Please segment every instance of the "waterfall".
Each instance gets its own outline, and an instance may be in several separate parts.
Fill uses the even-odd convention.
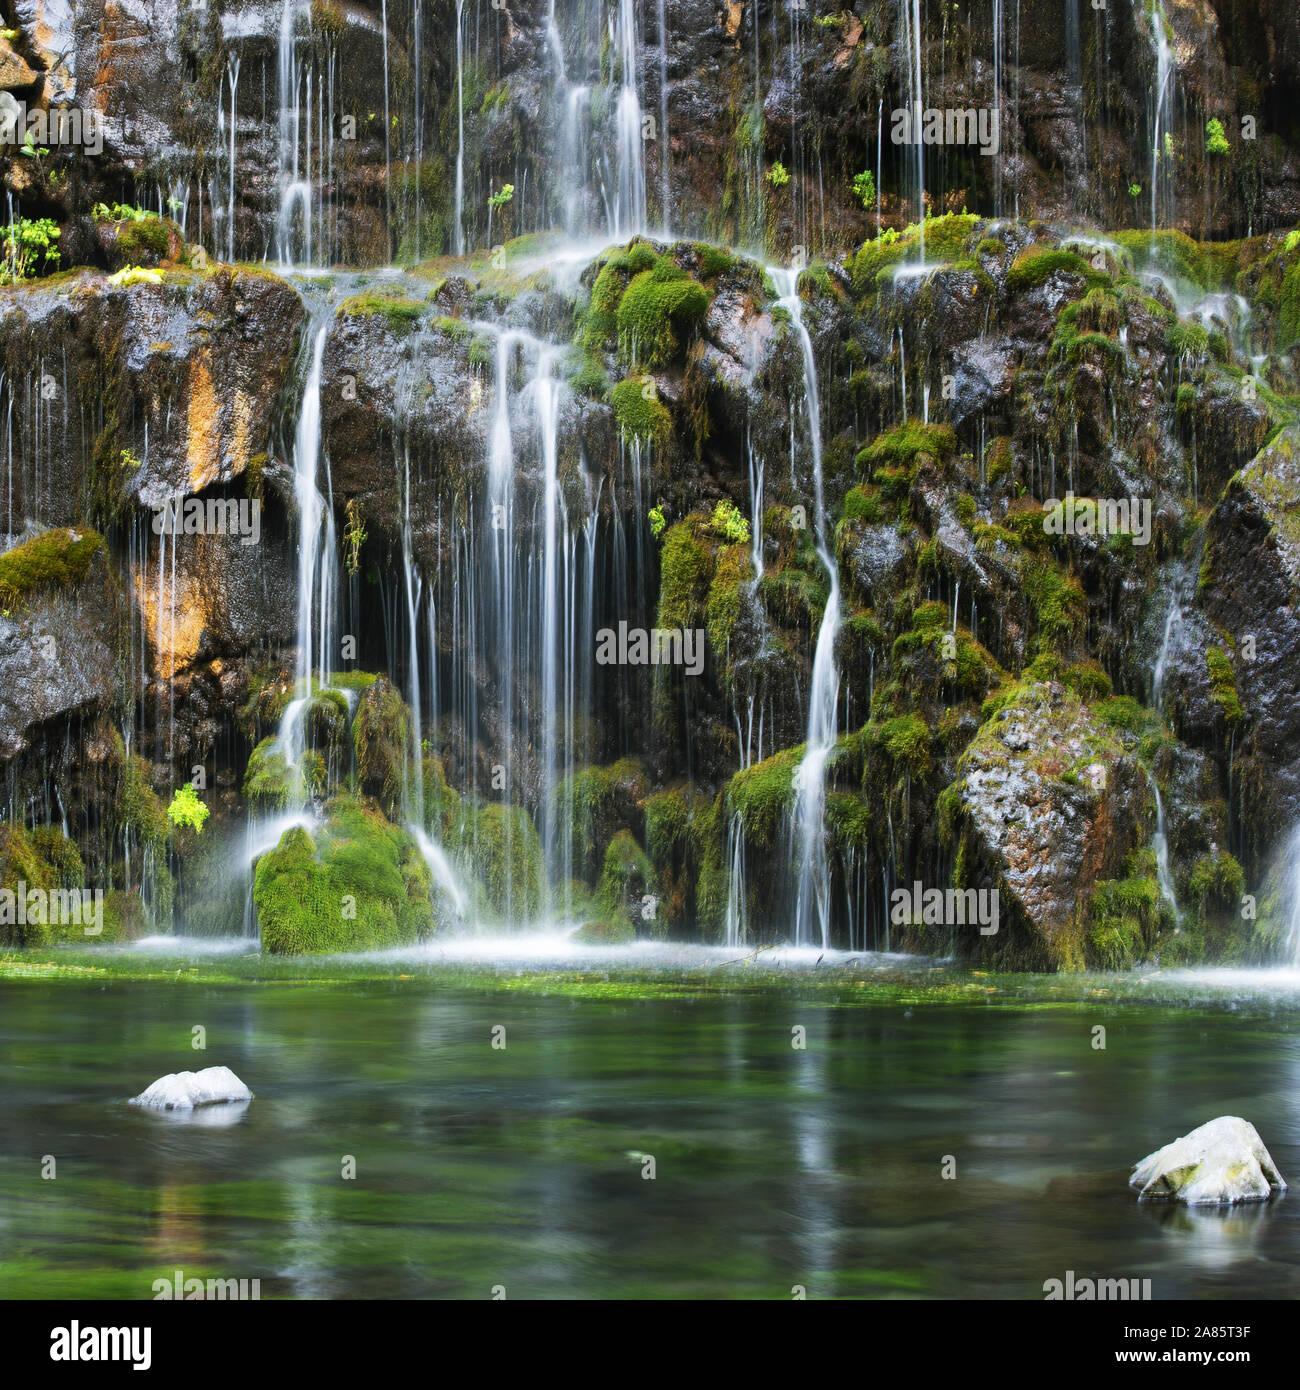
[[[903,28],[902,39],[907,65],[907,97],[913,123],[913,149],[915,153],[915,176],[917,211],[917,220],[920,229],[919,242],[919,260],[923,263],[925,259],[925,190],[924,143],[920,136],[919,126],[924,113],[921,0],[901,0],[899,11]]]
[[[773,282],[785,292],[778,303],[788,312],[800,342],[804,369],[804,391],[814,482],[814,537],[818,556],[827,574],[830,589],[817,638],[813,664],[805,752],[795,776],[796,903],[795,944],[810,944],[815,924],[823,950],[830,946],[830,871],[825,842],[825,769],[837,737],[838,672],[833,654],[840,623],[840,594],[837,564],[831,548],[823,495],[823,468],[818,379],[811,339],[802,318],[802,301],[798,292],[798,269],[770,268]]]
[[[658,133],[658,141],[661,184],[662,216],[662,229],[664,237],[670,237],[671,216],[670,211],[670,149],[668,135],[667,17],[665,0],[658,0],[657,12],[660,46],[659,50],[660,110],[660,127]]]
[[[295,498],[299,517],[298,588],[296,634],[295,694],[284,714],[279,733],[279,749],[288,767],[297,766],[305,750],[305,712],[311,698],[314,670],[314,642],[318,631],[319,680],[324,685],[330,670],[328,646],[333,614],[333,577],[323,559],[334,555],[333,521],[317,485],[321,434],[321,379],[324,350],[329,326],[328,315],[314,324],[313,345],[296,427],[293,458]],[[319,621],[315,604],[319,592]]]
[[[1182,914],[1178,904],[1174,880],[1169,861],[1169,852],[1162,799],[1158,784],[1152,774],[1147,775],[1156,800],[1157,820],[1156,830],[1152,842],[1157,862],[1157,875],[1162,897],[1169,905],[1174,915],[1176,928],[1181,928]]]
[[[744,878],[744,828],[742,816],[737,811],[729,821],[727,847],[727,861],[729,868],[729,885],[725,921],[725,944],[732,949],[744,943],[746,936],[746,894]]]
[[[645,182],[642,113],[638,90],[638,63],[639,45],[634,0],[618,0],[613,37],[620,84],[616,104],[617,197],[609,217],[610,233],[615,241],[623,240],[643,230],[645,207]]]
[[[456,256],[464,256],[466,249],[463,212],[464,178],[464,140],[463,11],[464,0],[456,0],[456,74],[457,96],[457,145],[453,224],[453,249]]]
[[[1171,28],[1161,0],[1134,0],[1135,6],[1140,7],[1148,28],[1156,69],[1151,98],[1150,127],[1152,133],[1151,156],[1151,227],[1153,234],[1159,226],[1159,190],[1162,176],[1166,185],[1165,212],[1166,221],[1172,221],[1172,172],[1173,162],[1162,147],[1166,141],[1172,146],[1173,98],[1172,79],[1175,66],[1174,54],[1170,40]],[[1162,175],[1163,168],[1170,171]]]
[[[1169,605],[1163,627],[1162,639],[1152,677],[1152,703],[1163,716],[1164,683],[1170,655],[1176,636],[1181,630],[1183,619],[1182,575],[1176,575],[1172,586]],[[1157,874],[1162,896],[1169,905],[1174,915],[1176,926],[1181,927],[1182,915],[1177,899],[1174,879],[1170,866],[1163,803],[1159,787],[1153,774],[1148,771],[1148,778],[1156,800],[1157,824],[1152,844],[1157,860]]]

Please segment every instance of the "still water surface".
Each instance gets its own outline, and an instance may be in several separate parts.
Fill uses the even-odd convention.
[[[628,1001],[446,989],[419,980],[228,986],[0,981],[0,1297],[149,1297],[158,1277],[260,1278],[262,1297],[490,1297],[499,1284],[510,1298],[787,1297],[798,1284],[812,1297],[1040,1298],[1046,1278],[1150,1277],[1155,1297],[1300,1297],[1300,1014],[1290,1007],[1251,1017],[1164,1000],[1101,1011],[1077,1006],[989,1007],[945,1003],[837,1008],[760,994]],[[1125,1187],[1130,1164],[1162,1143],[1223,1112],[1252,1120],[1296,1190],[1263,1208],[1199,1212],[1137,1204]],[[198,1112],[204,1124],[139,1111],[125,1101],[168,1070],[228,1064],[256,1093],[246,1109]],[[194,1026],[206,1028],[206,1052],[189,1048]],[[56,1156],[57,1178],[41,1179],[43,1155]],[[1091,1045],[1097,1023],[1107,1027],[1105,1051]],[[791,1047],[794,1027],[806,1028],[806,1050]],[[346,1155],[355,1158],[356,1179],[340,1176]]]

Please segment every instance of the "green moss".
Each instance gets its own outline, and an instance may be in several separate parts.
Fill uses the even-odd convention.
[[[1113,239],[1133,255],[1136,262],[1153,264],[1166,273],[1192,283],[1203,290],[1219,290],[1232,288],[1245,260],[1251,251],[1250,243],[1238,241],[1197,242],[1182,232],[1173,229],[1117,231]]]
[[[850,268],[856,293],[860,296],[874,293],[883,287],[897,263],[920,255],[921,245],[921,226],[913,223],[900,234],[890,228],[865,243],[850,260]],[[949,214],[934,218],[927,218],[924,225],[924,247],[926,261],[936,263],[951,262],[959,257],[979,219],[973,214]]]
[[[1155,876],[1131,876],[1125,879],[1100,881],[1096,885],[1089,901],[1090,926],[1086,939],[1087,963],[1106,969],[1126,969],[1142,960],[1156,940],[1160,925],[1161,891]]]
[[[739,814],[743,823],[745,839],[751,847],[770,850],[776,847],[779,829],[793,807],[795,796],[793,778],[804,755],[804,745],[781,751],[735,774],[728,785],[726,793],[726,813],[729,818]]]
[[[732,252],[724,248],[704,243],[696,242],[694,247],[699,275],[706,280],[728,273],[735,266],[735,257]]]
[[[654,880],[654,871],[650,861],[629,830],[623,829],[615,834],[608,845],[604,858],[599,888],[601,905],[613,916],[627,916],[630,904],[639,904],[643,896],[651,891]]]
[[[842,518],[845,521],[862,521],[872,525],[884,519],[884,508],[880,499],[872,488],[865,484],[861,484],[849,490],[845,496]]]
[[[405,334],[424,317],[425,306],[421,301],[406,297],[398,293],[386,293],[375,291],[364,291],[342,300],[337,311],[338,317],[362,318],[378,315],[383,317],[392,331],[399,334]]]
[[[137,221],[122,222],[117,225],[115,239],[117,248],[130,261],[138,263],[149,256],[160,260],[166,258],[169,250],[169,223],[156,216],[149,216]]]
[[[727,651],[732,631],[741,611],[744,585],[753,575],[750,552],[747,544],[736,544],[722,548],[717,557],[716,566],[706,605],[707,630],[711,647],[716,654],[722,655]]]
[[[571,389],[576,393],[603,400],[610,390],[610,383],[602,361],[598,355],[575,348],[569,358],[566,379]]]
[[[1187,896],[1193,905],[1200,919],[1204,921],[1209,909],[1214,908],[1235,914],[1245,890],[1245,876],[1241,865],[1231,854],[1224,851],[1216,851],[1201,856],[1194,865],[1187,883]]]
[[[990,485],[994,485],[1009,474],[1014,464],[1013,440],[1005,436],[998,436],[989,444],[986,454],[986,476]]]
[[[663,365],[677,358],[684,335],[703,318],[709,306],[710,296],[704,286],[677,266],[669,256],[660,258],[653,267],[634,275],[620,300],[616,314],[616,323],[620,349],[626,360],[653,366]]]
[[[1086,597],[1077,579],[1046,560],[1027,565],[1023,574],[1024,590],[1034,616],[1040,642],[1053,647],[1074,638],[1083,628],[1087,610]]]
[[[93,558],[103,546],[103,538],[98,532],[87,529],[58,528],[38,535],[0,555],[0,607],[13,608],[40,588],[73,589],[83,581]]]
[[[372,808],[350,798],[339,797],[327,806],[328,818],[315,840],[302,826],[287,830],[276,848],[259,859],[254,877],[254,898],[260,924],[263,950],[272,954],[336,952],[386,948],[417,941],[429,935],[434,927],[430,873],[411,837]]]
[[[558,840],[572,844],[574,871],[584,880],[593,880],[610,839],[628,818],[644,789],[644,774],[639,762],[633,759],[623,759],[610,765],[583,768],[560,782],[555,793],[553,812]]]
[[[956,450],[956,438],[950,426],[942,424],[926,424],[914,419],[882,434],[858,454],[856,461],[858,468],[863,471],[879,468],[900,469],[910,468],[920,454],[924,454],[944,463]]]
[[[303,799],[303,789],[299,772],[288,764],[280,748],[278,736],[269,736],[258,743],[251,753],[245,772],[243,791],[246,799],[256,807],[282,809]]]
[[[400,694],[386,677],[381,676],[366,688],[361,697],[353,725],[353,736],[359,789],[377,798],[388,814],[393,814],[400,803],[404,788],[410,736],[409,711]]]
[[[122,761],[115,797],[115,812],[118,825],[133,834],[145,847],[160,847],[167,838],[170,827],[165,806],[152,788],[150,765],[137,755],[125,755]]]
[[[27,829],[20,823],[0,822],[0,888],[15,895],[15,919],[18,915],[16,908],[18,894],[34,890],[47,892],[57,886],[54,870],[41,858]],[[24,922],[0,923],[0,943],[12,946],[41,946],[49,944],[56,936],[49,923],[30,921]]]
[[[517,921],[535,917],[541,909],[543,901],[544,864],[541,843],[534,823],[525,808],[494,801],[468,812],[463,821],[462,857],[468,858],[476,881],[483,887],[488,907],[494,912]]]
[[[931,732],[924,718],[915,712],[894,717],[877,724],[873,722],[863,729],[863,740],[867,745],[882,748],[895,765],[915,777],[922,778],[929,772],[931,764],[930,754]]]
[[[709,547],[700,540],[694,522],[689,518],[667,529],[661,552],[661,576],[657,626],[663,629],[683,629],[699,627],[706,608],[709,587],[713,572],[713,558]]]
[[[1060,679],[1065,686],[1085,701],[1094,701],[1110,696],[1112,688],[1110,678],[1101,666],[1095,660],[1087,659],[1067,667],[1061,674]]]
[[[1006,286],[1009,293],[1020,293],[1040,286],[1055,273],[1066,273],[1080,277],[1090,286],[1106,287],[1111,284],[1110,277],[1101,272],[1094,271],[1088,261],[1074,252],[1047,246],[1035,246],[1026,249],[1017,256],[1007,273]]]
[[[1098,702],[1093,712],[1113,727],[1122,729],[1141,737],[1146,737],[1159,732],[1163,724],[1158,712],[1141,704],[1132,696],[1111,696]]]
[[[667,444],[672,434],[672,415],[655,393],[652,380],[646,381],[639,377],[630,377],[616,384],[609,395],[620,431],[626,439],[652,443],[661,448]]]
[[[1221,648],[1211,647],[1206,650],[1206,663],[1210,679],[1212,697],[1221,709],[1228,724],[1235,725],[1243,719],[1244,713],[1239,700],[1235,674],[1230,660]]]

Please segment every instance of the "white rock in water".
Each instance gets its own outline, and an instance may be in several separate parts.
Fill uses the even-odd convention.
[[[1193,1206],[1267,1200],[1273,1187],[1284,1191],[1287,1186],[1253,1125],[1239,1117],[1225,1116],[1212,1120],[1146,1157],[1135,1166],[1129,1185],[1141,1189],[1140,1197],[1173,1199]]]
[[[129,1103],[157,1109],[192,1109],[199,1106],[251,1100],[252,1094],[243,1082],[226,1066],[214,1066],[195,1072],[186,1071],[165,1075]]]

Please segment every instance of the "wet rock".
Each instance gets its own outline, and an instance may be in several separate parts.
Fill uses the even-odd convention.
[[[130,1101],[133,1105],[162,1110],[188,1110],[207,1105],[248,1102],[252,1099],[252,1094],[244,1083],[226,1066],[213,1066],[197,1072],[184,1071],[163,1076]]]
[[[118,604],[104,555],[96,556],[82,585],[70,592],[46,588],[31,595],[25,602],[0,615],[0,757],[11,758],[26,748],[40,726],[77,714],[91,714],[110,705],[114,694],[114,656],[118,626]]]
[[[1041,968],[1078,967],[1084,961],[1078,909],[1098,880],[1117,876],[1139,830],[1138,810],[1143,803],[1145,776],[1138,762],[1088,707],[1054,683],[1025,686],[983,725],[959,762],[955,790],[966,887],[997,888],[1002,895],[1003,930],[983,943],[986,956],[1006,966]]]
[[[1207,523],[1205,552],[1197,587],[1197,606],[1215,627],[1247,735],[1243,757],[1261,775],[1244,778],[1247,817],[1282,826],[1300,817],[1300,617],[1294,605],[1300,588],[1300,530],[1294,510],[1300,492],[1300,429],[1285,430],[1229,483]]]
[[[1140,1197],[1172,1200],[1195,1206],[1262,1201],[1288,1188],[1254,1126],[1243,1119],[1225,1115],[1208,1122],[1144,1158],[1134,1167],[1129,1186],[1140,1190]]]

